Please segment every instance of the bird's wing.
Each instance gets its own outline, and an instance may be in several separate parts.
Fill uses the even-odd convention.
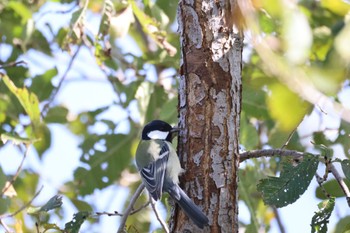
[[[147,166],[141,169],[140,172],[147,190],[149,191],[151,195],[154,200],[159,200],[161,197],[163,188],[163,184],[167,166],[167,162],[169,157],[169,146],[165,143],[164,142],[159,153],[159,157],[154,161]]]

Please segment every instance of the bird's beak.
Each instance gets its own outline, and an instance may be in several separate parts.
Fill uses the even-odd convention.
[[[178,133],[180,130],[181,129],[177,127],[173,127],[171,131],[169,132],[174,133]]]
[[[171,134],[171,140],[173,140],[177,135],[178,137],[178,133],[180,130],[181,129],[177,127],[173,127],[171,131],[170,130]]]

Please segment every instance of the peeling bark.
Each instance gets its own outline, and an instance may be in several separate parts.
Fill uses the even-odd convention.
[[[180,0],[178,11],[179,30],[181,35],[182,59],[180,74],[179,101],[179,125],[182,129],[179,139],[178,150],[185,173],[181,178],[185,190],[188,194],[203,210],[210,220],[210,226],[199,232],[238,232],[238,203],[237,186],[238,180],[237,175],[239,160],[238,150],[239,146],[239,124],[241,104],[241,75],[243,38],[241,32],[224,22],[231,15],[231,4],[235,1],[217,0]],[[170,226],[172,232],[198,232],[198,228],[180,211],[175,210],[173,214],[174,220]]]

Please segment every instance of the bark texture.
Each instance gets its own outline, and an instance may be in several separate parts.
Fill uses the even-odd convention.
[[[235,1],[221,0],[180,0],[178,11],[179,30],[181,35],[182,57],[180,75],[179,100],[179,126],[183,129],[180,133],[178,151],[185,169],[185,173],[181,178],[184,189],[195,203],[199,205],[210,220],[210,226],[201,231],[186,217],[182,211],[175,210],[173,214],[174,220],[170,226],[172,232],[238,232],[237,174],[239,161],[239,130],[241,103],[241,83],[242,49],[243,40],[242,35],[227,19],[231,16]]]

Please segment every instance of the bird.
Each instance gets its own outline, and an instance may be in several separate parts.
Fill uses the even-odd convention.
[[[185,213],[198,227],[202,229],[210,223],[207,217],[201,210],[188,196],[179,186],[179,175],[184,171],[181,167],[180,161],[176,152],[172,145],[172,140],[174,136],[180,129],[172,126],[166,122],[159,120],[153,120],[143,127],[141,139],[136,151],[136,165],[141,176],[141,179],[151,196],[155,201],[159,200],[164,192],[167,192],[170,196],[181,208]]]

